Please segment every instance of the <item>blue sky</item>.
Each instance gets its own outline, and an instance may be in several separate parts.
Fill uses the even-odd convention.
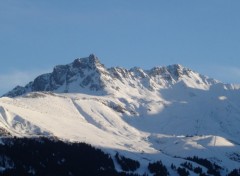
[[[91,53],[95,53],[106,67],[119,66],[129,68],[137,66],[147,69],[157,66],[167,65],[178,63],[201,73],[228,83],[240,83],[240,0],[201,0],[197,1],[189,0],[100,0],[50,0],[33,1],[29,0],[5,0],[0,2],[0,95],[13,88],[17,84],[23,85],[41,73],[49,72],[54,65],[70,63],[76,58],[87,56]]]

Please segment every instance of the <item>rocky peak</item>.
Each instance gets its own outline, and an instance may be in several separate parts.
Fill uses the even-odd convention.
[[[93,54],[90,54],[88,58],[89,58],[89,62],[92,64],[99,64],[100,62],[98,58],[98,57]]]
[[[52,72],[38,76],[33,82],[31,82],[24,87],[18,86],[3,96],[13,97],[36,91],[48,91],[60,93],[65,93],[69,92],[74,93],[87,93],[94,94],[93,91],[112,92],[112,88],[121,86],[127,88],[130,86],[135,88],[138,87],[139,89],[153,87],[156,91],[162,87],[168,87],[182,80],[186,82],[196,82],[204,84],[209,84],[207,78],[196,73],[178,64],[168,66],[164,67],[155,67],[150,70],[144,70],[138,67],[135,67],[129,70],[124,68],[116,67],[107,69],[104,66],[94,54],[92,54],[88,57],[75,59],[72,63],[65,65],[61,65],[55,66]],[[199,86],[197,83],[193,85]]]
[[[144,78],[148,77],[147,73],[145,73],[145,72],[142,68],[138,67],[134,67],[130,69],[130,72],[132,72],[134,76],[142,78]]]
[[[180,79],[184,76],[189,76],[189,74],[191,71],[190,69],[186,68],[179,64],[173,64],[175,65],[171,65],[164,67],[166,66],[162,67],[155,67],[150,70],[149,73],[152,77],[155,77],[160,76],[164,78],[165,77],[167,79],[172,79],[176,80],[176,81]]]
[[[179,80],[177,79],[181,78],[182,75],[186,73],[186,68],[185,68],[179,64],[175,64],[173,65],[167,66],[167,69],[168,71],[174,79]]]
[[[81,58],[75,59],[73,63],[72,62],[72,66],[73,68],[86,69],[95,69],[99,67],[104,67],[103,64],[101,64],[98,58],[93,54],[89,55],[89,57],[83,58]]]

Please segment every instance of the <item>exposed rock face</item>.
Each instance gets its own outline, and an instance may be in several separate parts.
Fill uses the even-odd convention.
[[[194,86],[188,82],[194,82],[195,86],[199,85],[199,88],[206,87],[213,84],[217,83],[217,81],[210,79],[180,65],[172,65],[165,67],[155,67],[149,70],[144,70],[140,68],[136,67],[128,70],[128,69],[118,67],[108,68],[101,64],[99,60],[95,55],[91,54],[89,57],[77,59],[71,63],[66,65],[61,65],[55,66],[52,72],[38,76],[34,81],[29,83],[24,87],[18,86],[3,96],[13,97],[36,91],[48,91],[60,93],[69,93],[67,92],[78,93],[76,92],[86,93],[90,92],[93,94],[97,92],[103,94],[113,93],[115,91],[119,91],[119,87],[124,87],[128,86],[135,87],[139,87],[143,89],[147,89],[151,91],[157,90],[161,88],[165,88],[169,87],[178,82],[182,81],[188,86]]]

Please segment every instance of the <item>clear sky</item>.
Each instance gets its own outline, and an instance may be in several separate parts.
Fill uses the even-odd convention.
[[[157,66],[169,65],[177,63],[201,73],[227,83],[240,83],[240,0],[234,0],[114,0],[34,0],[1,0],[0,6],[0,95],[19,84],[23,85],[39,74],[51,71],[53,66],[59,64],[66,64],[72,62],[75,58],[87,56],[92,53],[96,54],[105,66],[119,66],[129,68],[137,66],[147,69]]]

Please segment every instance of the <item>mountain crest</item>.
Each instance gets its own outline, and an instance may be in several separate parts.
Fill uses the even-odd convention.
[[[92,69],[96,69],[98,67],[104,67],[100,62],[98,58],[93,54],[89,55],[89,57],[83,58],[81,58],[75,59],[73,63],[72,64],[73,68],[79,68],[83,69],[85,68]]]
[[[25,93],[37,91],[49,91],[59,93],[70,93],[105,94],[113,94],[117,91],[120,91],[120,86],[123,90],[128,88],[134,89],[138,88],[148,91],[157,91],[162,88],[167,88],[181,81],[185,82],[185,85],[190,87],[193,86],[201,89],[206,88],[210,85],[215,83],[215,82],[197,73],[178,64],[162,67],[155,67],[149,70],[144,70],[138,67],[135,67],[129,70],[124,68],[116,67],[107,69],[93,53],[88,57],[75,59],[72,63],[65,65],[59,65],[55,66],[52,72],[38,76],[38,77],[24,87],[18,86],[3,96],[13,97],[25,94]]]

